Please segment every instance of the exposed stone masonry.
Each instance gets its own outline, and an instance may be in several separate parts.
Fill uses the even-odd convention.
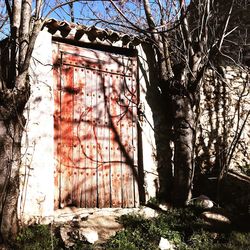
[[[197,165],[203,170],[209,170],[213,167],[220,169],[225,165],[229,164],[229,168],[242,167],[250,165],[250,92],[249,73],[247,69],[243,69],[229,66],[221,67],[216,71],[211,69],[207,72],[201,93],[200,108],[199,112],[200,120],[197,130],[196,152],[197,158]]]

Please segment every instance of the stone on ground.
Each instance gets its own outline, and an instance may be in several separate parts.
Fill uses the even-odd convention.
[[[173,244],[170,243],[168,239],[161,237],[159,245],[159,249],[162,250],[173,250],[174,248]]]

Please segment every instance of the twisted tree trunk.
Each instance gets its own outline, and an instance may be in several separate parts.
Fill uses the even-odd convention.
[[[24,107],[29,97],[29,92],[27,88],[23,88],[22,90],[17,90],[15,89],[11,90],[7,89],[0,91],[0,157],[1,161],[0,168],[0,231],[1,229],[0,240],[3,242],[10,242],[15,238],[18,231],[17,207],[19,192],[19,172],[21,161],[21,142],[22,134],[24,129],[25,121],[23,114]]]
[[[10,49],[10,55],[6,57],[6,61],[2,62],[4,70],[9,73],[5,75],[0,75],[0,79],[2,82],[0,90],[0,157],[1,161],[0,168],[0,240],[3,242],[9,242],[16,237],[18,230],[18,219],[17,215],[19,190],[19,172],[21,165],[21,140],[24,129],[25,121],[23,114],[25,105],[29,98],[30,94],[30,89],[28,72],[31,58],[35,42],[43,23],[39,16],[39,10],[43,1],[36,1],[36,8],[38,8],[35,15],[31,18],[32,0],[13,0],[10,6],[9,1],[5,1],[10,20],[10,44],[7,44],[6,50]]]

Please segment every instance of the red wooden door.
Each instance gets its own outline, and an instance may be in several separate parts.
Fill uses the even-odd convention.
[[[137,57],[128,57],[61,44],[55,44],[53,52],[54,64],[54,76],[55,86],[54,90],[55,108],[54,114],[55,140],[55,207],[63,207],[69,205],[81,207],[134,207],[139,205],[137,174],[138,162],[138,136],[136,119],[138,98],[137,87]]]

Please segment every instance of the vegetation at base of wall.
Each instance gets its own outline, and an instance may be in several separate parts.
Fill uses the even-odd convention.
[[[158,250],[159,243],[161,237],[167,238],[174,247],[174,249],[185,250],[211,250],[220,250],[224,249],[228,250],[245,249],[250,249],[250,244],[249,240],[250,236],[250,232],[241,232],[226,230],[220,230],[218,231],[211,228],[199,217],[200,209],[186,208],[184,209],[173,209],[161,214],[157,217],[152,219],[147,219],[138,214],[123,215],[119,220],[124,226],[124,230],[117,233],[115,236],[111,237],[105,245],[104,249],[110,250],[114,249],[121,250],[138,250],[142,249],[147,250]]]
[[[50,225],[32,225],[28,227],[25,227],[21,230],[16,239],[16,241],[13,245],[14,249],[21,250],[35,250],[54,249],[58,249],[58,246],[59,240],[55,235]]]
[[[160,212],[158,216],[152,219],[148,219],[141,215],[135,213],[121,216],[118,220],[124,227],[124,230],[119,231],[104,244],[97,244],[91,245],[80,241],[70,248],[72,250],[93,250],[97,249],[114,250],[160,250],[158,248],[161,237],[168,239],[175,249],[182,250],[240,250],[238,249],[250,250],[250,231],[241,232],[237,231],[232,227],[224,229],[213,228],[206,223],[200,216],[202,209],[195,207],[190,207],[179,209],[171,209],[165,212]],[[61,250],[66,249],[63,245],[60,238],[55,232],[56,227],[49,225],[32,225],[21,230],[12,249],[33,250]]]

